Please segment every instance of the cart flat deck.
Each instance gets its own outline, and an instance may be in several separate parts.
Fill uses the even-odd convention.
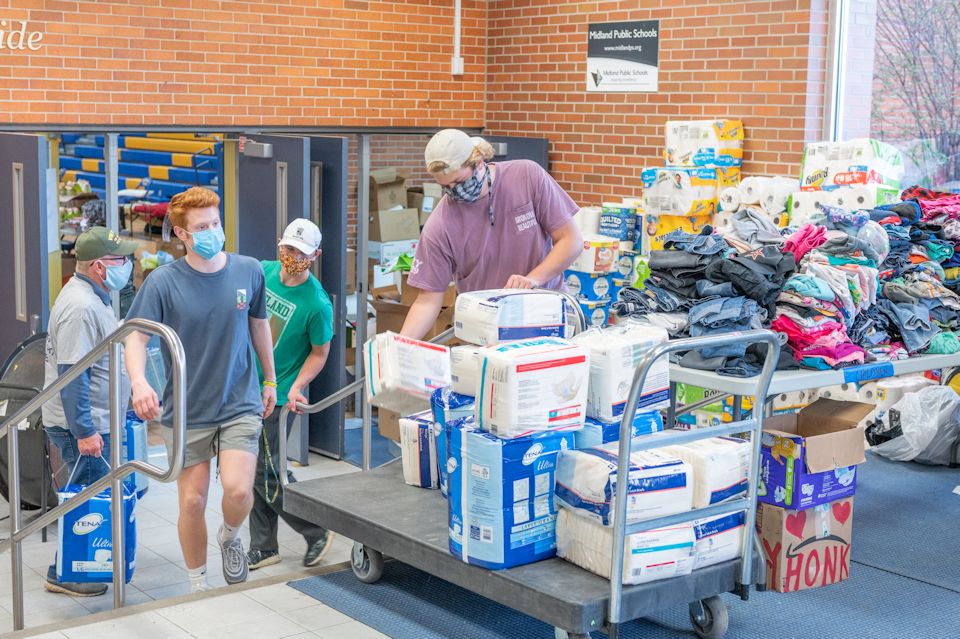
[[[286,488],[284,505],[288,511],[424,571],[571,633],[585,633],[603,628],[610,594],[610,582],[561,559],[552,559],[505,570],[493,571],[464,563],[448,553],[447,502],[438,490],[427,490],[404,484],[400,464],[394,463],[375,470],[295,483]],[[634,586],[625,586],[623,593],[623,619],[641,618],[669,606],[683,605],[735,589],[740,571],[740,561],[736,560],[698,570],[691,575]]]

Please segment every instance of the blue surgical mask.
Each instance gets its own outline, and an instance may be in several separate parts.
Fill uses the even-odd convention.
[[[106,265],[106,274],[103,281],[105,286],[111,290],[119,290],[126,286],[129,281],[133,267],[133,263],[129,259],[122,265],[118,266]]]
[[[210,260],[217,256],[223,248],[225,239],[222,227],[217,226],[210,229],[195,232],[191,234],[193,239],[193,250],[202,258],[206,260]]]
[[[486,177],[486,171],[481,175],[475,170],[470,178],[452,187],[444,186],[442,191],[452,199],[459,202],[470,203],[476,202],[480,198]]]

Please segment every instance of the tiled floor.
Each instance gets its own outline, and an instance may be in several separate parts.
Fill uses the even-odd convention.
[[[85,627],[76,626],[64,634],[69,637],[155,637],[218,636],[266,638],[326,632],[333,626],[355,623],[350,620],[281,584],[256,590],[228,594]],[[176,485],[151,482],[149,490],[137,507],[137,568],[127,591],[128,605],[179,596],[190,592],[176,531],[178,509]],[[44,591],[43,581],[56,549],[56,526],[51,526],[48,543],[41,543],[39,532],[23,544],[25,619],[27,629],[55,622],[78,618],[112,609],[112,594],[91,598],[76,598]],[[282,563],[250,572],[249,581],[288,575],[293,578],[311,573],[300,565],[306,547],[303,539],[281,520],[278,536]],[[220,512],[221,488],[215,477],[211,482],[208,506],[208,578],[213,586],[224,586],[220,555],[214,537],[222,518]],[[352,465],[311,454],[309,466],[293,469],[298,479],[304,480],[357,471]],[[10,561],[6,553],[0,557],[0,635],[12,631]],[[352,542],[337,536],[322,565],[341,563],[348,560]],[[217,627],[215,633],[203,625],[202,619],[228,620],[235,628]],[[348,634],[319,634],[323,636],[372,636],[350,626]],[[288,611],[293,617],[276,623],[271,617]],[[8,520],[0,523],[0,538],[8,534]],[[241,536],[248,547],[249,535],[246,525]],[[0,514],[6,510],[6,503],[0,499]],[[159,465],[165,464],[162,457],[153,461]],[[163,456],[163,448],[150,450]],[[203,610],[201,615],[191,615],[191,611]],[[315,608],[309,614],[301,609]]]

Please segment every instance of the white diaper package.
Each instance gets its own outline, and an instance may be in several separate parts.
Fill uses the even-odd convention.
[[[670,335],[662,328],[629,323],[598,329],[591,329],[575,336],[572,341],[590,350],[590,380],[587,415],[596,419],[607,422],[618,421],[623,414],[636,368],[645,353],[659,343],[668,341]],[[643,386],[637,408],[638,412],[666,407],[669,400],[669,362],[667,357],[661,357],[652,367]]]
[[[458,339],[477,345],[495,344],[504,341],[548,336],[562,337],[565,333],[565,298],[557,292],[511,289],[500,289],[461,293],[457,298],[454,315],[455,334]]]
[[[576,449],[594,448],[609,443],[619,441],[621,421],[611,422],[601,422],[588,416],[583,427],[574,432]],[[634,419],[632,433],[634,437],[651,434],[663,430],[663,422],[660,412],[655,410],[637,412]]]
[[[583,450],[562,451],[557,462],[557,480],[555,492],[559,504],[574,511],[580,516],[594,520],[605,526],[612,525],[617,482],[618,444],[612,443],[604,446]],[[627,516],[628,521],[636,521],[674,514],[691,510],[693,501],[693,479],[691,465],[658,449],[632,452],[629,474]]]
[[[477,392],[480,378],[480,368],[482,360],[480,356],[481,347],[471,344],[455,346],[450,349],[451,365],[451,378],[454,392],[465,395],[475,396]]]
[[[694,568],[695,570],[738,558],[742,555],[743,530],[745,523],[745,516],[743,511],[729,514],[697,520],[692,523],[696,537]]]
[[[430,407],[430,396],[437,389],[451,384],[450,361],[449,349],[445,346],[414,340],[389,331],[376,335],[367,341],[364,348],[364,367],[367,374],[367,399],[373,405],[403,414],[412,414]]]
[[[432,412],[428,410],[409,416],[400,418],[399,423],[402,468],[405,483],[409,485],[434,489],[439,488],[439,477],[437,440]]]
[[[688,523],[629,535],[626,539],[623,561],[623,583],[629,585],[638,584],[690,574],[693,569],[695,558],[695,537],[692,525]],[[559,511],[556,527],[557,556],[607,579],[611,579],[613,529],[579,516],[564,508]]]
[[[476,406],[478,428],[504,438],[522,437],[538,431],[566,429],[573,430],[582,427],[585,419],[590,365],[588,350],[570,341],[554,337],[546,337],[508,342],[485,347],[481,352],[483,359]]]
[[[715,437],[691,442],[687,444],[664,447],[661,451],[677,457],[691,465],[694,480],[693,507],[700,508],[745,495],[747,490],[751,452],[751,442],[731,437]]]

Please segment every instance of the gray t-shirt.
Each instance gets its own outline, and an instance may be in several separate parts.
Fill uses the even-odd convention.
[[[264,272],[258,260],[228,253],[225,267],[216,273],[202,273],[192,268],[184,258],[158,268],[145,280],[135,299],[127,317],[148,319],[162,323],[176,331],[182,343],[186,359],[186,416],[188,429],[216,427],[239,416],[262,415],[262,403],[254,351],[249,330],[249,317],[266,319]],[[167,376],[163,397],[163,425],[172,426],[172,383],[170,358],[165,345],[162,349]]]
[[[46,346],[44,385],[48,386],[59,377],[59,365],[74,365],[114,331],[118,325],[112,307],[95,291],[91,282],[78,275],[74,275],[61,290],[52,308],[48,323]],[[109,414],[109,360],[106,354],[89,369],[89,396],[91,421],[100,434],[110,433]],[[59,392],[42,406],[42,417],[44,425],[68,428]],[[129,400],[130,384],[125,369],[121,363],[121,408],[125,411]]]

